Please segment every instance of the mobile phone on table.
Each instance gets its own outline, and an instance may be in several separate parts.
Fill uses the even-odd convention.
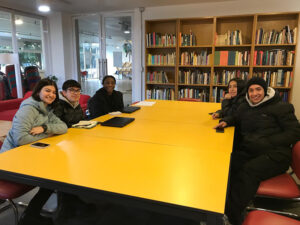
[[[216,130],[217,133],[224,133],[224,128],[222,127],[217,127]]]
[[[31,147],[40,148],[42,149],[47,147],[51,144],[48,144],[40,142],[35,142],[37,143],[34,143],[30,145]]]

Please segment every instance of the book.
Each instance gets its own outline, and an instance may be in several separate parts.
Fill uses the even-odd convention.
[[[95,127],[98,123],[98,121],[94,121],[90,120],[92,121],[80,121],[77,123],[72,125],[72,128],[80,128],[89,129]]]

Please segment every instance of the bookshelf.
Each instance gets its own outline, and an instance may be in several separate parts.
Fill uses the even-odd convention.
[[[190,18],[162,20],[151,20],[145,21],[145,49],[146,99],[161,99],[176,100],[182,98],[197,98],[207,102],[218,102],[222,100],[229,80],[234,77],[239,77],[243,79],[249,79],[254,76],[262,76],[268,84],[279,91],[285,101],[290,101],[294,74],[297,44],[297,38],[299,19],[299,13],[295,13],[257,14],[218,17]],[[156,43],[152,44],[154,39]]]

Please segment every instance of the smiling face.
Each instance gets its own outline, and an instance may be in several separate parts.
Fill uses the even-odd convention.
[[[232,98],[236,96],[237,94],[237,82],[235,81],[231,81],[229,84],[228,88],[228,92],[231,96]]]
[[[67,88],[67,90],[63,90],[63,95],[69,102],[73,104],[78,102],[80,98],[80,93],[81,89],[77,87],[69,87],[71,88]]]
[[[53,102],[56,98],[56,91],[55,87],[51,85],[46,85],[48,86],[44,86],[41,90],[39,94],[39,96],[41,100],[42,101],[43,101],[45,105],[49,105],[53,103]]]
[[[105,79],[103,85],[103,86],[109,95],[112,94],[113,91],[115,87],[115,80],[112,78],[109,77]]]
[[[259,85],[255,84],[251,85],[248,89],[248,92],[249,98],[252,104],[257,104],[262,101],[265,95],[265,93],[263,87]]]

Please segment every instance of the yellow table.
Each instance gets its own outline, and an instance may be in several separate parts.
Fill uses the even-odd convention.
[[[153,107],[144,107],[140,110],[132,114],[122,114],[121,116],[136,117],[135,121],[123,128],[115,128],[98,126],[90,130],[70,128],[67,134],[48,138],[42,141],[51,145],[45,149],[38,149],[25,145],[4,153],[0,155],[0,177],[22,182],[74,193],[90,193],[116,199],[134,205],[143,207],[144,205],[163,212],[182,215],[193,218],[207,218],[212,224],[221,223],[221,217],[224,212],[230,157],[232,148],[234,128],[227,128],[224,133],[216,133],[212,127],[218,122],[207,113],[220,108],[219,104],[205,103],[166,101],[157,101]],[[111,116],[107,115],[97,119],[103,121]]]

